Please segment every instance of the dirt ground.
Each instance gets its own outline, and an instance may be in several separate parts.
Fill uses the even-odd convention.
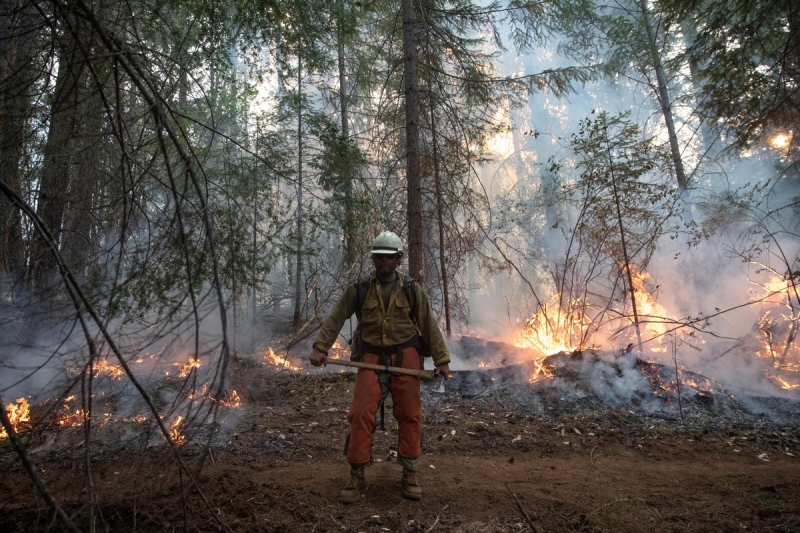
[[[420,502],[405,501],[400,494],[400,466],[392,460],[398,432],[388,404],[385,430],[377,429],[374,447],[375,464],[367,470],[368,491],[359,503],[344,506],[336,501],[349,473],[342,451],[354,374],[347,372],[279,372],[245,361],[237,362],[235,382],[243,406],[227,411],[197,480],[198,489],[182,490],[189,482],[167,445],[116,437],[99,429],[90,452],[92,475],[102,518],[95,527],[107,531],[403,532],[731,532],[735,531],[800,532],[800,431],[796,423],[747,422],[721,423],[712,410],[705,416],[683,421],[641,413],[629,407],[546,408],[544,415],[520,399],[531,386],[511,385],[473,396],[424,388],[424,443],[419,478],[425,494]],[[83,530],[89,531],[84,447],[79,429],[31,430],[24,434],[35,462],[53,494]],[[61,531],[6,440],[0,444],[0,532]],[[180,458],[194,471],[202,456],[202,444],[191,441],[179,448]],[[554,395],[544,403],[570,403]]]

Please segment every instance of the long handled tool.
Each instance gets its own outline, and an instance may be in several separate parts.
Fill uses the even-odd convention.
[[[337,359],[326,358],[325,363],[337,365],[368,369],[380,371],[386,371],[394,373],[420,377],[427,379],[434,379],[434,370],[427,370],[409,369],[398,367],[394,367],[386,365],[381,365]]]

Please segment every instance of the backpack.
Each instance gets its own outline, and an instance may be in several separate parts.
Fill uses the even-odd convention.
[[[358,321],[358,325],[349,342],[351,349],[350,361],[361,361],[365,352],[365,344],[361,337],[361,324],[362,308],[370,283],[370,278],[363,278],[356,283],[357,291],[355,313]],[[415,344],[420,355],[424,357],[430,357],[431,353],[429,347],[419,333],[419,329],[416,316],[416,292],[415,288],[416,282],[412,277],[407,277],[403,289],[411,309],[410,317],[417,330],[416,338],[417,342]]]

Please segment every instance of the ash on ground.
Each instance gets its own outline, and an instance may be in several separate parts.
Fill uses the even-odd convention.
[[[486,360],[491,366],[469,370],[455,370],[442,388],[441,378],[422,385],[427,402],[434,410],[438,404],[471,399],[494,399],[529,415],[553,419],[607,410],[637,417],[647,424],[677,423],[718,427],[750,427],[754,429],[766,429],[772,427],[797,427],[800,420],[800,396],[775,389],[775,396],[756,394],[730,387],[697,373],[645,360],[633,351],[610,352],[595,350],[561,352],[538,361],[533,350],[520,349],[504,343],[463,336],[458,345],[453,347],[453,356],[474,365]]]

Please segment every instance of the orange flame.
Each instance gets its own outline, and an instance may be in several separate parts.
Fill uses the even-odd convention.
[[[186,397],[190,400],[194,401],[200,399],[200,400],[205,399],[208,395],[208,385],[205,383],[203,383],[198,390],[198,386],[196,386],[191,390],[186,391]]]
[[[662,338],[667,331],[667,326],[665,322],[669,315],[664,307],[656,301],[653,295],[650,294],[645,284],[646,280],[650,278],[649,273],[641,273],[636,271],[635,265],[630,265],[637,311],[640,321],[644,322],[644,329],[650,337],[657,338]],[[666,346],[660,345],[650,347],[651,352],[666,352]]]
[[[598,323],[599,318],[590,314],[592,307],[588,301],[582,298],[576,298],[570,301],[556,292],[548,303],[539,307],[535,314],[528,319],[513,344],[517,347],[535,349],[545,356],[557,353],[586,349],[589,342],[608,339],[618,341],[627,338],[626,343],[631,340],[633,318],[625,312],[622,326],[617,320]],[[650,274],[637,272],[635,265],[631,265],[631,274],[640,328],[651,339],[664,338],[668,330],[668,324],[675,322],[664,308],[648,290],[647,283]],[[543,359],[534,359],[534,371],[529,381],[550,377],[553,375],[543,363]],[[665,344],[657,344],[649,349],[653,352],[666,352],[667,348]]]
[[[186,443],[186,437],[180,433],[180,428],[183,422],[183,416],[180,414],[170,426],[170,436],[172,441],[177,445],[182,445]]]
[[[237,408],[241,406],[242,401],[240,396],[236,390],[225,390],[221,398],[218,398],[211,394],[207,383],[203,383],[202,385],[197,385],[192,389],[185,391],[185,395],[191,402],[201,402],[206,400],[217,401],[223,406],[231,408]]]
[[[185,363],[174,363],[173,366],[179,367],[178,377],[186,377],[190,375],[192,371],[201,367],[202,365],[200,361],[196,357],[192,357]]]
[[[534,370],[532,374],[529,379],[529,382],[534,382],[540,379],[547,379],[553,377],[553,373],[548,367],[544,365],[543,360],[539,359],[534,361]]]
[[[221,404],[227,407],[233,408],[237,408],[241,406],[242,401],[239,395],[234,389],[230,391],[226,391],[223,397],[219,400]]]
[[[6,412],[11,423],[12,428],[16,431],[18,431],[22,423],[30,421],[30,412],[29,405],[26,399],[24,397],[16,400],[16,403],[9,403],[6,407]],[[4,428],[0,427],[0,439],[5,439],[9,436]]]
[[[277,355],[270,346],[267,353],[265,353],[263,360],[263,364],[280,367],[284,369],[295,371],[302,371],[303,368],[292,364],[288,357],[288,354]]]
[[[85,413],[83,409],[78,408],[73,411],[68,403],[75,399],[74,394],[64,399],[64,403],[61,411],[56,413],[56,423],[61,426],[74,426],[82,424],[85,418]]]
[[[797,364],[798,352],[796,345],[798,328],[800,328],[800,308],[797,304],[793,279],[773,274],[764,284],[751,282],[759,287],[766,293],[762,296],[758,291],[751,291],[751,300],[760,302],[763,311],[756,328],[763,336],[761,340],[761,348],[755,352],[758,357],[766,362],[769,367],[764,370],[766,377],[782,389],[789,390],[800,388],[800,368]]]
[[[559,294],[555,294],[546,305],[540,306],[536,313],[526,321],[522,330],[513,344],[518,347],[536,349],[545,355],[585,348],[589,324],[593,320],[585,313],[589,306],[585,300],[580,298],[565,302]],[[667,332],[667,324],[672,322],[666,310],[647,289],[646,282],[649,278],[649,273],[637,273],[635,265],[631,265],[631,273],[638,317],[649,337],[660,338]],[[610,322],[604,331],[598,331],[599,337],[615,338],[614,328]],[[650,349],[655,352],[666,352],[665,346],[656,346]]]
[[[94,373],[95,379],[101,375],[106,375],[112,379],[121,380],[125,375],[124,370],[118,365],[109,362],[108,359],[103,359],[94,364]]]
[[[92,367],[93,371],[93,377],[96,379],[104,376],[116,380],[122,380],[125,376],[125,372],[120,365],[112,363],[107,359],[102,359],[94,362]],[[82,372],[85,367],[80,368],[68,368],[69,371],[76,373]]]
[[[551,301],[551,305],[541,306],[537,312],[525,322],[522,330],[513,344],[521,348],[531,348],[537,350],[544,355],[550,355],[563,351],[570,351],[580,346],[585,329],[583,312],[580,305],[574,306],[566,312],[557,312],[554,317],[551,309],[558,309],[558,294]]]

